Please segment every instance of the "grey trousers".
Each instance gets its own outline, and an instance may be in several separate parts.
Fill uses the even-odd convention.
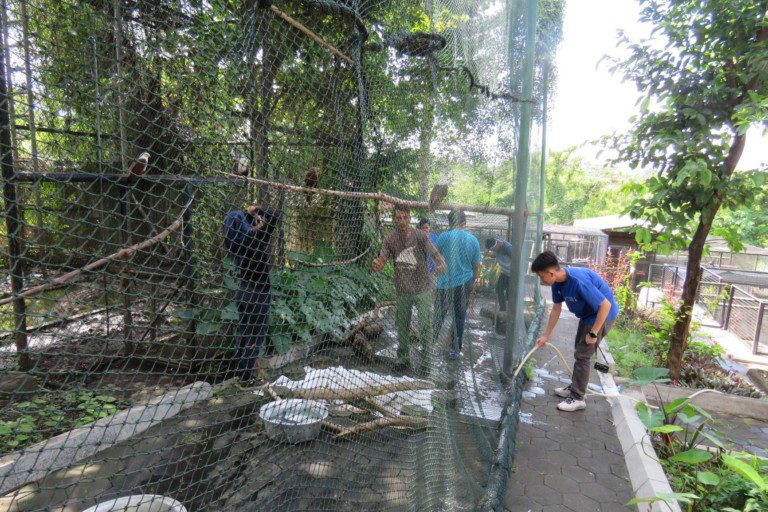
[[[586,340],[587,334],[592,330],[593,324],[579,323],[575,339],[575,351],[574,356],[575,360],[571,386],[571,397],[575,400],[582,400],[586,392],[589,379],[591,357],[596,353],[598,345],[611,329],[615,322],[615,318],[614,319],[606,321],[598,335],[597,343],[587,345]]]

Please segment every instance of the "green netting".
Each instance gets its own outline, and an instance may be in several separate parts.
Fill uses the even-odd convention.
[[[7,0],[3,2],[0,119],[4,199],[2,295],[0,309],[0,510],[55,510],[132,510],[127,504],[152,503],[156,510],[377,510],[442,511],[497,507],[511,462],[521,387],[510,381],[504,359],[520,360],[538,325],[542,297],[525,268],[540,239],[539,150],[521,131],[540,139],[543,91],[551,87],[536,63],[535,75],[525,75],[526,25],[537,20],[532,1],[455,0],[397,1],[353,0],[252,1],[125,0],[85,1]],[[516,204],[511,195],[499,206],[458,204],[453,187],[468,166],[486,165],[512,182],[527,159],[531,178]],[[562,1],[541,1],[537,55],[543,59],[557,37]],[[515,243],[470,268],[489,238]],[[420,217],[428,219],[435,241],[416,226]],[[397,224],[406,205],[411,228]],[[442,257],[448,260],[448,277],[439,278]],[[510,283],[519,283],[519,296],[510,295]],[[500,312],[501,294],[509,304]]]

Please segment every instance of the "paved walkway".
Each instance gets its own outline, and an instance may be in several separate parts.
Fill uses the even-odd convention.
[[[588,394],[586,410],[568,413],[557,411],[556,406],[561,399],[553,394],[554,389],[569,381],[567,371],[552,350],[543,348],[536,353],[538,378],[525,395],[521,409],[521,420],[517,436],[517,452],[507,491],[506,510],[513,512],[529,511],[602,512],[631,510],[636,508],[623,505],[634,497],[625,462],[613,422],[609,403],[603,398]],[[573,364],[573,338],[579,320],[564,310],[551,340],[564,354]],[[596,371],[592,370],[591,385],[600,386]]]

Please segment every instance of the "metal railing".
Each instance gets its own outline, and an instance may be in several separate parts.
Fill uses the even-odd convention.
[[[768,301],[755,296],[740,286],[725,281],[709,269],[703,267],[701,281],[697,298],[697,302],[720,327],[731,332],[743,340],[752,342],[752,354],[762,354],[759,347],[768,345]],[[675,297],[680,297],[685,279],[685,268],[666,264],[650,264],[648,282]],[[650,301],[646,295],[646,307]]]

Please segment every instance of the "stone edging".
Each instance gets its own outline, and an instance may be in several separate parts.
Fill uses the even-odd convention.
[[[612,415],[618,438],[620,442],[634,493],[636,498],[651,498],[660,493],[671,493],[672,489],[651,442],[645,426],[641,422],[635,410],[635,400],[645,400],[642,392],[625,392],[622,396],[619,392],[611,373],[603,374],[598,372],[604,392],[609,395]],[[658,500],[652,504],[640,503],[636,505],[640,512],[682,512],[677,501],[670,504]],[[606,356],[604,361],[614,368],[613,359],[605,346],[602,347]]]
[[[66,432],[39,443],[0,458],[0,494],[44,477],[50,473],[61,469],[93,455],[142,432],[192,406],[199,401],[209,398],[212,393],[212,386],[205,382],[199,381],[155,398],[143,405],[136,405],[115,414]]]
[[[721,393],[703,393],[695,396],[692,402],[709,412],[714,413],[753,419],[764,422],[768,422],[768,402],[760,399]],[[698,388],[689,388],[660,384],[656,384],[656,389],[647,386],[642,389],[652,403],[659,402],[656,393],[660,394],[666,404],[680,398],[686,398],[702,390]]]

